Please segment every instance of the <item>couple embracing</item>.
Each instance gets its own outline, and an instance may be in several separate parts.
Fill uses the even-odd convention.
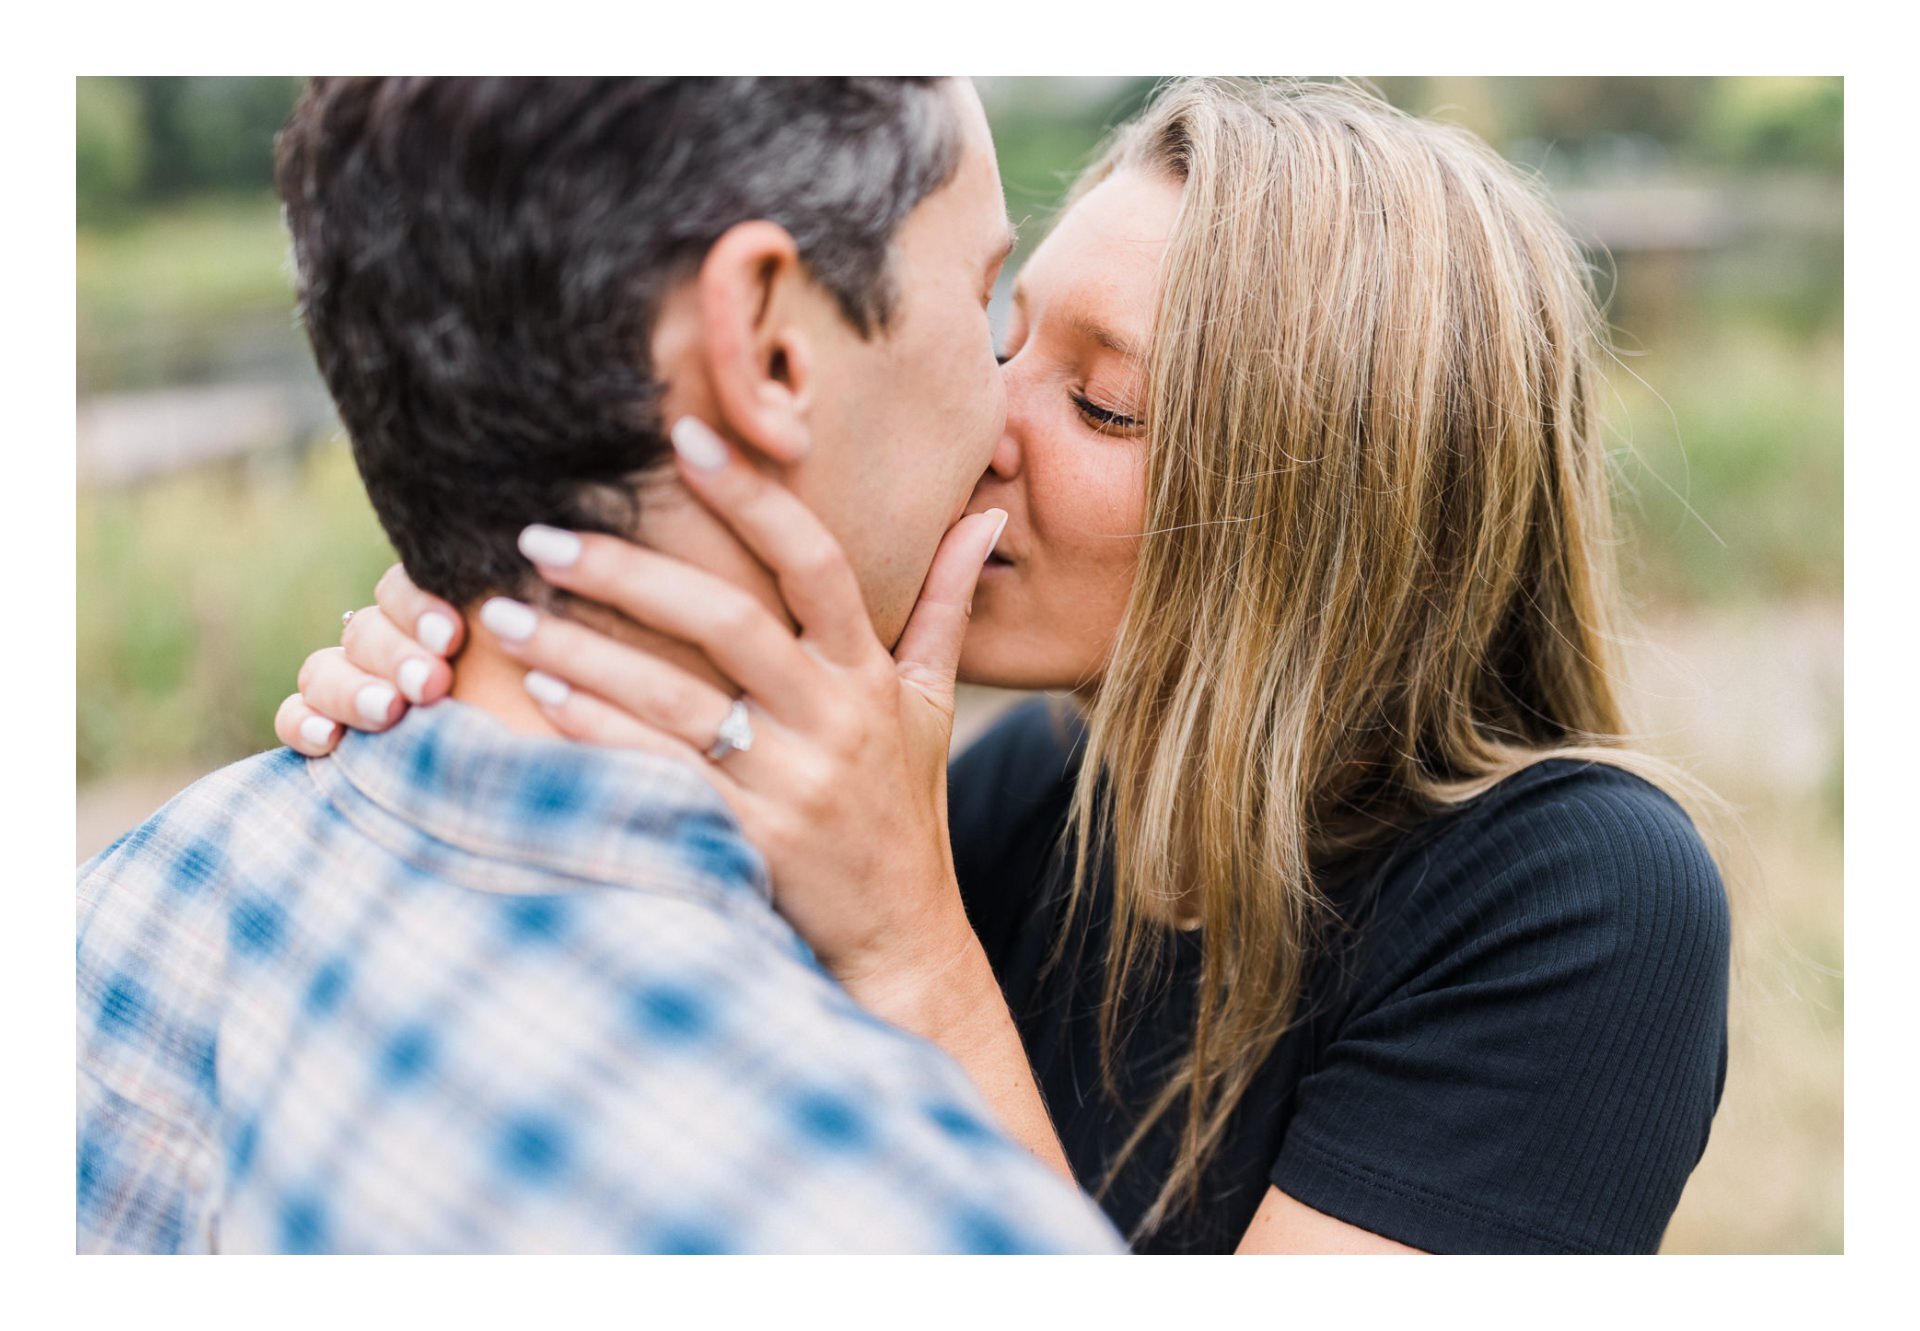
[[[208,776],[80,871],[79,1243],[83,1250],[1269,1252],[1651,1252],[1705,1143],[1725,1076],[1729,921],[1716,866],[1679,803],[1687,780],[1631,746],[1619,699],[1618,622],[1599,400],[1602,328],[1579,249],[1538,191],[1481,142],[1342,85],[1182,80],[1115,132],[1015,281],[1011,323],[996,350],[985,310],[1013,243],[984,112],[964,79],[338,79],[310,85],[277,147],[306,328],[399,565],[280,709],[282,748]],[[1017,707],[948,766],[956,680],[1056,695]]]

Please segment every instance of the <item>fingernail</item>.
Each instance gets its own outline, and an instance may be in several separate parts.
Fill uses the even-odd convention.
[[[696,417],[686,416],[676,421],[670,430],[670,439],[679,456],[694,470],[704,472],[716,471],[725,466],[728,459],[727,444],[710,428]]]
[[[419,703],[423,701],[424,689],[431,672],[431,664],[422,658],[412,658],[402,663],[397,673],[398,684],[401,692],[410,702]]]
[[[301,737],[310,745],[316,747],[325,747],[332,742],[335,730],[335,724],[326,718],[318,716],[310,716],[301,723],[299,730]]]
[[[393,687],[385,683],[375,683],[363,687],[355,697],[356,709],[362,717],[371,722],[385,723],[396,696]]]
[[[531,524],[522,531],[518,539],[518,549],[533,563],[555,568],[568,568],[577,561],[582,551],[582,542],[578,536],[570,532],[542,524]]]
[[[529,606],[508,598],[496,597],[488,600],[483,606],[481,612],[482,623],[500,638],[513,642],[522,642],[531,636],[537,624],[537,615]]]
[[[437,655],[444,655],[451,643],[455,632],[455,625],[448,617],[436,611],[426,611],[416,621],[416,636],[421,643]]]
[[[1001,537],[1009,520],[1009,516],[1004,510],[988,510],[989,513],[999,513],[999,522],[992,539],[983,558],[991,556]]]
[[[526,673],[523,681],[526,689],[538,702],[550,706],[557,706],[565,702],[571,693],[571,688],[564,681],[540,671],[534,670]]]

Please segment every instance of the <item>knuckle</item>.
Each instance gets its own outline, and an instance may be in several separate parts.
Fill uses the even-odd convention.
[[[840,558],[838,549],[829,537],[822,534],[805,541],[798,552],[794,562],[797,571],[808,577],[821,578],[833,572]]]
[[[663,679],[641,696],[640,720],[671,733],[696,733],[704,722],[711,727],[719,725],[717,720],[709,722],[703,713],[696,690],[684,683],[671,679]]]
[[[857,709],[847,708],[835,708],[826,722],[827,748],[841,764],[850,764],[864,746],[868,734],[864,714]]]
[[[794,774],[792,790],[797,821],[808,826],[816,825],[820,815],[831,806],[836,785],[829,766],[817,763],[808,763],[801,766]]]
[[[790,857],[794,848],[801,845],[806,821],[804,817],[793,809],[783,807],[768,810],[760,820],[763,839],[760,843],[770,859],[777,862]]]
[[[877,703],[890,697],[898,687],[898,669],[892,658],[882,654],[862,663],[857,669],[857,675],[864,694],[872,701]]]
[[[720,598],[713,610],[713,626],[720,633],[727,636],[737,636],[745,633],[756,623],[760,610],[758,604],[743,594],[734,594]]]
[[[326,670],[332,659],[342,653],[342,649],[338,647],[330,647],[311,652],[302,663],[297,673],[296,680],[298,692],[304,696],[311,693],[320,673]]]
[[[410,583],[401,564],[396,563],[389,566],[376,582],[375,591],[376,601],[383,606],[397,602]]]
[[[581,593],[615,593],[622,589],[629,577],[638,576],[632,570],[632,557],[639,549],[605,533],[578,532],[581,543],[580,556],[568,568],[552,571],[551,581],[564,580],[564,586]]]

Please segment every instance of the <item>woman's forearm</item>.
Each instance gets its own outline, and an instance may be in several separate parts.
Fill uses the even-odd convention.
[[[1070,1181],[1077,1182],[1046,1108],[1016,1025],[978,937],[962,922],[915,964],[844,983],[854,998],[878,1017],[938,1045],[962,1067],[999,1117],[1002,1128],[1025,1148]]]

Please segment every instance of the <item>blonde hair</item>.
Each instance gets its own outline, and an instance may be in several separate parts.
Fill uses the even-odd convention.
[[[1469,132],[1412,117],[1354,86],[1194,79],[1169,86],[1113,139],[1076,188],[1075,198],[1118,170],[1154,172],[1184,187],[1163,270],[1146,381],[1147,517],[1131,599],[1100,682],[1085,705],[1086,748],[1068,825],[1075,843],[1070,915],[1104,866],[1114,889],[1101,1033],[1109,1084],[1122,1003],[1149,974],[1168,922],[1183,913],[1202,927],[1196,1022],[1184,1057],[1108,1168],[1106,1184],[1163,1115],[1185,1109],[1174,1164],[1139,1231],[1196,1199],[1201,1172],[1253,1076],[1297,1015],[1312,946],[1331,917],[1315,873],[1546,757],[1597,757],[1686,788],[1670,768],[1628,750],[1615,672],[1617,602],[1605,460],[1594,414],[1604,331],[1581,251],[1538,190]]]

